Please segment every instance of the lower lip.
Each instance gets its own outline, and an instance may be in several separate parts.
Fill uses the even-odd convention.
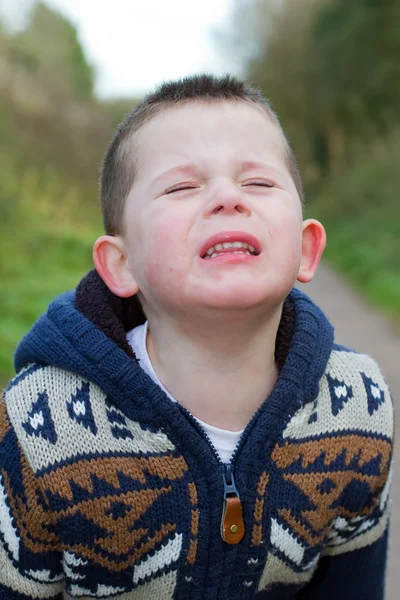
[[[258,256],[241,253],[223,253],[211,259],[202,259],[204,263],[209,264],[214,264],[212,263],[218,264],[225,263],[234,264],[257,260]]]

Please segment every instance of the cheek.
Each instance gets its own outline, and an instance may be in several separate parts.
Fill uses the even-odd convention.
[[[179,274],[184,268],[187,263],[189,255],[189,250],[187,246],[187,224],[182,217],[170,215],[154,219],[148,229],[149,234],[144,245],[145,251],[143,258],[142,256],[144,274],[147,282],[152,289],[158,289],[166,284],[167,282],[176,284],[179,279]]]
[[[268,227],[268,233],[271,239],[272,245],[272,250],[276,252],[278,257],[284,262],[288,260],[295,262],[300,259],[302,248],[302,222],[299,216],[290,211],[282,211],[277,218],[269,220]]]
[[[270,235],[281,240],[283,242],[294,245],[298,244],[302,236],[302,221],[299,216],[290,211],[277,211],[268,221],[268,231]]]

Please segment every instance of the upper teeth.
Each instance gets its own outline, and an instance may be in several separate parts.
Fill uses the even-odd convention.
[[[242,248],[246,250],[250,250],[250,252],[255,253],[255,248],[251,245],[245,242],[239,241],[235,241],[233,242],[227,242],[219,243],[211,247],[207,250],[206,255],[210,256],[216,252],[224,249],[231,248]]]

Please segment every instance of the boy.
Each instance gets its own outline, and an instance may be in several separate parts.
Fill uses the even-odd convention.
[[[230,77],[219,79],[204,75],[162,85],[124,120],[109,147],[103,164],[101,197],[106,234],[94,243],[95,268],[75,290],[58,298],[21,343],[16,354],[16,376],[3,396],[1,427],[1,591],[7,599],[45,598],[192,599],[382,599],[386,556],[393,421],[389,391],[374,360],[334,344],[332,327],[318,308],[292,285],[312,280],[325,244],[324,228],[315,220],[302,221],[302,188],[295,157],[270,106],[257,91]]]

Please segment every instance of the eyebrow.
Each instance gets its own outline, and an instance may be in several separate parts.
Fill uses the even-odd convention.
[[[240,166],[240,170],[245,171],[243,170],[248,170],[260,168],[268,168],[268,165],[264,164],[264,163],[256,161],[243,161],[238,165]]]
[[[186,163],[188,164],[179,165],[166,170],[159,175],[150,183],[152,187],[170,175],[186,175],[198,177],[202,172],[198,165],[195,163]],[[282,174],[279,170],[272,166],[258,161],[247,160],[239,162],[237,172],[242,172],[259,169],[266,169],[272,171],[277,176]]]
[[[243,161],[239,163],[239,171],[242,172],[253,170],[261,169],[268,170],[272,171],[273,174],[278,175],[282,175],[282,173],[277,169],[271,165],[257,161]]]
[[[200,170],[198,166],[194,163],[186,163],[188,164],[181,165],[168,169],[159,175],[152,181],[151,185],[155,185],[161,180],[165,178],[169,175],[175,174],[178,175],[182,174],[183,175],[192,175],[199,176]]]

